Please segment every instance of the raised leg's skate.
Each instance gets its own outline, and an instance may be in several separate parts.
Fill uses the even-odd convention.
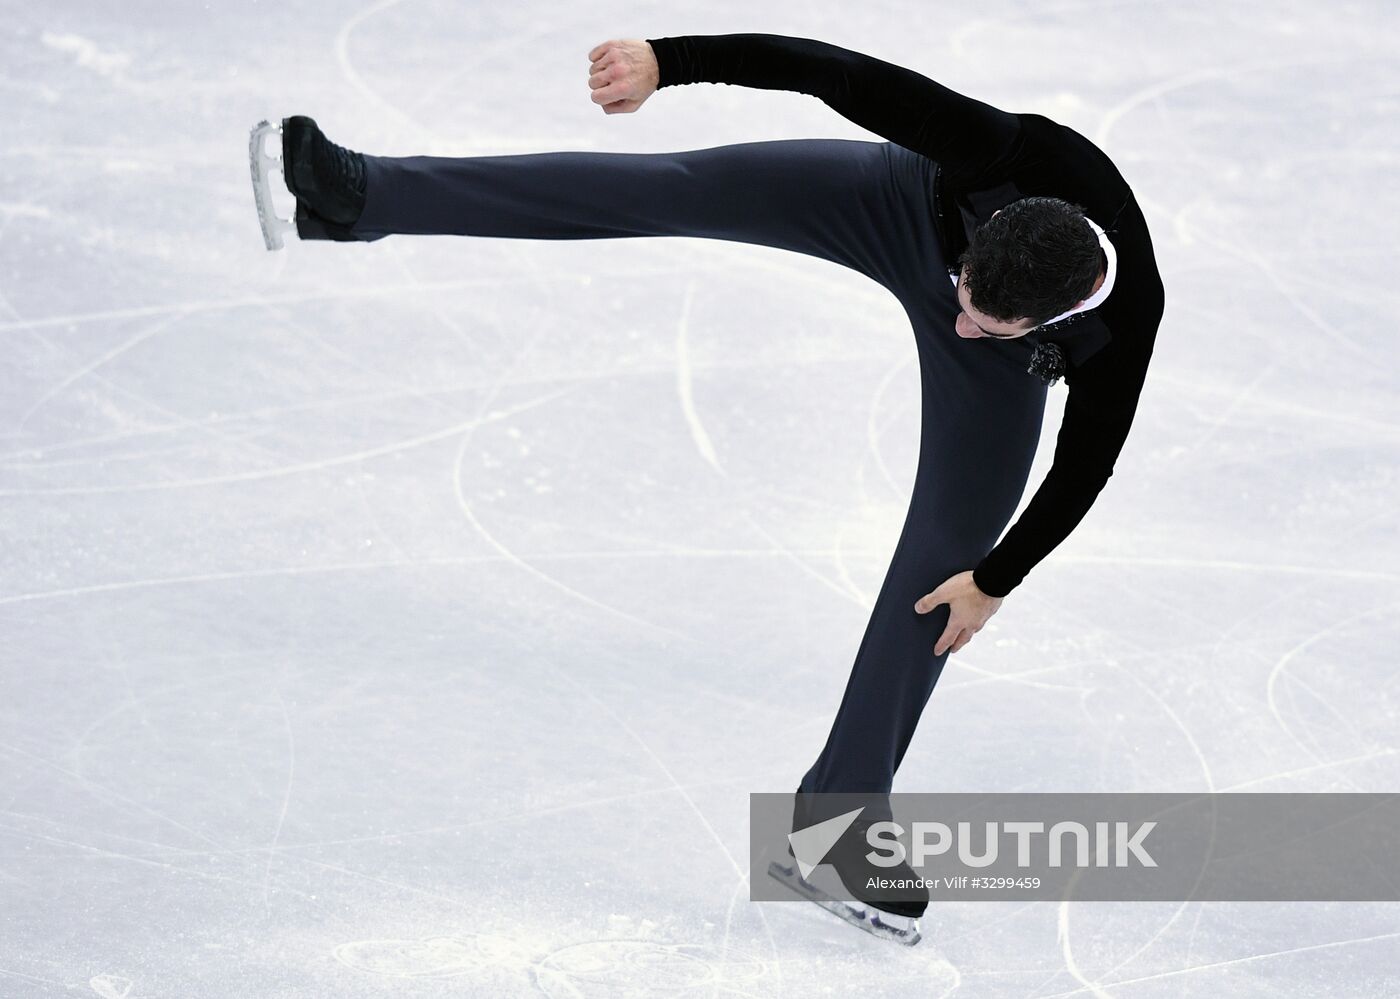
[[[296,116],[283,119],[279,128],[264,120],[252,129],[250,140],[250,163],[256,204],[267,250],[281,249],[284,233],[295,230],[301,239],[352,241],[359,239],[349,230],[360,216],[365,202],[366,174],[363,155],[329,141],[310,117]],[[291,219],[276,215],[269,179],[273,168],[278,168],[287,189],[296,200],[296,209]],[[281,156],[269,156],[265,144],[269,136],[278,137]]]
[[[281,146],[281,128],[263,120],[252,128],[249,141],[249,157],[255,201],[266,248],[270,251],[281,249],[283,245],[283,234],[295,230],[296,226],[292,218],[279,217],[276,213],[269,182],[269,174],[274,170],[280,175],[282,171]],[[269,136],[276,136],[279,155],[269,156],[266,149],[266,141]]]

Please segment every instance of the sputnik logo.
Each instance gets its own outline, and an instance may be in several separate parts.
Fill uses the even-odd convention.
[[[821,864],[830,850],[853,823],[863,810],[862,807],[791,833],[787,837],[802,875],[806,879],[816,867]]]

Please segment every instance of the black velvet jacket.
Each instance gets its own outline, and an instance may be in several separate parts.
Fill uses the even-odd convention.
[[[1079,524],[1110,477],[1133,420],[1164,308],[1164,294],[1146,223],[1130,189],[1109,158],[1081,134],[1040,115],[1009,113],[963,96],[913,71],[820,41],[767,34],[734,34],[648,39],[660,67],[660,87],[703,82],[802,92],[816,97],[853,122],[936,163],[935,200],[947,261],[956,262],[974,229],[995,210],[1023,196],[1056,196],[1083,207],[1086,215],[1104,228],[1116,251],[1118,268],[1112,292],[1100,306],[1020,338],[1029,357],[1037,342],[1055,342],[1063,348],[1068,393],[1052,466],[1020,517],[975,568],[973,577],[983,593],[1004,597]]]

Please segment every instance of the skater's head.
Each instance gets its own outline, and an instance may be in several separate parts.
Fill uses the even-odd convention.
[[[1105,263],[1097,235],[1078,206],[1052,197],[1028,197],[1004,207],[980,227],[960,260],[961,269],[957,293],[962,312],[956,319],[957,334],[967,338],[990,336],[1012,338],[1025,335],[1041,324],[1081,305],[1097,286]]]

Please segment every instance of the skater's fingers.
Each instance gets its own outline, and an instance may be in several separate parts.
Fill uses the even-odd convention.
[[[922,614],[932,610],[936,607],[948,601],[942,593],[943,588],[941,584],[939,587],[919,599],[915,604],[915,611]]]
[[[628,99],[630,95],[630,89],[622,84],[614,82],[592,91],[591,98],[594,102],[603,105],[607,105],[622,100]]]
[[[601,60],[604,54],[617,44],[617,40],[608,40],[596,46],[589,52],[588,57],[591,62],[597,62]]]
[[[962,637],[966,634],[970,640],[970,633],[954,624],[950,624],[934,647],[935,655],[941,655],[945,652],[955,652],[967,641]]]

